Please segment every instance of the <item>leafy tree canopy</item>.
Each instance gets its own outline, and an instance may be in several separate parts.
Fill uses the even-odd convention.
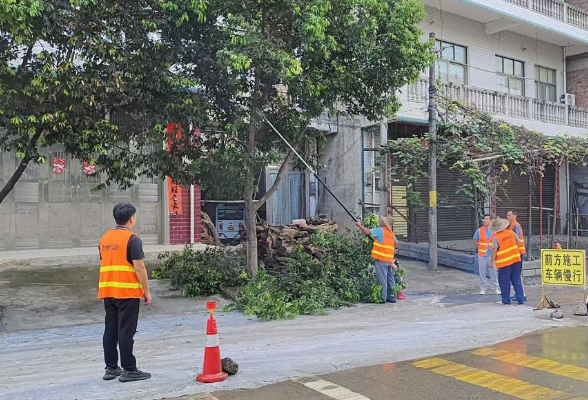
[[[537,177],[543,175],[548,165],[561,166],[563,162],[584,163],[588,157],[588,137],[547,136],[520,126],[511,125],[495,118],[491,115],[465,106],[458,102],[449,101],[443,103],[443,109],[440,114],[439,129],[437,138],[438,164],[460,172],[466,178],[459,188],[473,203],[476,199],[481,202],[495,196],[497,189],[506,183],[516,174]],[[404,177],[408,181],[409,199],[414,199],[412,206],[419,206],[419,194],[414,191],[417,179],[427,177],[430,135],[426,134],[422,137],[411,137],[390,141],[385,151],[390,154],[395,162],[392,168],[392,174]]]
[[[188,90],[198,83],[178,73],[175,62],[181,49],[176,41],[160,40],[160,29],[167,25],[197,24],[204,20],[205,3],[201,1],[181,1],[169,2],[158,0],[127,1],[65,0],[0,0],[0,149],[15,152],[23,161],[6,187],[1,191],[0,203],[12,188],[29,162],[45,162],[46,154],[42,149],[58,144],[75,157],[98,165],[100,170],[106,173],[108,180],[115,180],[124,186],[132,182],[137,173],[156,170],[162,165],[180,165],[182,154],[171,161],[163,162],[163,145],[166,121],[185,123],[201,120],[207,109],[199,92]],[[147,122],[130,126],[112,123],[108,116],[122,111]]]

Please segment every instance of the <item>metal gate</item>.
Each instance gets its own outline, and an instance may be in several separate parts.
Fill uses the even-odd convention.
[[[145,243],[158,244],[162,239],[162,221],[160,185],[157,181],[141,178],[130,188],[124,191],[113,185],[99,191],[92,190],[103,181],[100,174],[87,175],[83,173],[81,163],[68,155],[59,147],[54,147],[47,153],[48,161],[40,165],[31,162],[13,190],[0,206],[0,245],[0,249],[19,249],[54,248],[96,246],[101,235],[114,224],[112,213],[113,206],[120,202],[130,202],[137,207],[137,221],[136,232]],[[4,184],[17,167],[19,160],[12,154],[4,153],[0,155],[0,184]],[[58,158],[66,161],[63,170],[53,170],[52,161]]]
[[[272,225],[286,225],[291,223],[295,219],[299,219],[303,217],[303,199],[302,195],[303,189],[303,173],[295,171],[288,171],[285,175],[279,185],[278,188],[268,200],[266,204],[266,218],[268,223]],[[269,166],[266,170],[266,176],[267,188],[271,187],[276,179],[279,168],[278,166]]]

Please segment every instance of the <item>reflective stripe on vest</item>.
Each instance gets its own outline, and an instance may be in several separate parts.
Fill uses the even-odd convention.
[[[482,256],[486,256],[488,252],[489,248],[493,247],[492,246],[491,242],[491,238],[488,238],[486,234],[486,227],[483,226],[479,228],[478,253],[478,255]]]
[[[514,222],[516,223],[510,225],[510,230],[514,232],[515,226],[518,226],[520,233],[519,238],[520,242],[518,248],[519,248],[519,252],[521,255],[526,254],[525,244],[523,230],[521,225],[517,222]]]
[[[516,241],[516,235],[510,230],[504,230],[493,235],[495,236],[498,242],[498,250],[496,254],[496,268],[503,268],[511,265],[522,260],[519,253],[519,247]]]
[[[142,298],[144,294],[143,288],[138,279],[133,265],[127,259],[128,244],[133,232],[127,229],[112,229],[103,235],[100,241],[99,245],[101,260],[98,294],[98,298],[105,298],[109,297],[121,299],[132,298]]]
[[[388,262],[393,262],[395,254],[395,238],[393,233],[387,228],[383,226],[383,243],[378,242],[376,238],[374,238],[372,252],[371,257],[377,260]]]

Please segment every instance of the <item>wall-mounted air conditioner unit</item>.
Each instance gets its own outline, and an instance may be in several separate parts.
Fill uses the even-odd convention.
[[[562,95],[560,100],[562,104],[565,104],[571,106],[575,106],[576,104],[576,95],[574,94],[566,93]]]

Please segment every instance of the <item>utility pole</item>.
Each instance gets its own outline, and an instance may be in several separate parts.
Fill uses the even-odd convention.
[[[437,167],[437,108],[436,99],[437,93],[435,64],[436,58],[435,50],[433,50],[433,59],[430,67],[429,76],[429,133],[430,137],[429,150],[429,261],[428,268],[433,271],[438,271],[437,244],[437,185],[436,181]],[[435,33],[430,33],[430,38],[435,42]]]
[[[388,172],[388,157],[387,153],[380,155],[380,177],[379,204],[380,202],[379,212],[381,216],[388,216],[388,183],[389,179]],[[386,145],[388,141],[388,127],[387,120],[383,119],[380,123],[380,145],[381,147]]]

